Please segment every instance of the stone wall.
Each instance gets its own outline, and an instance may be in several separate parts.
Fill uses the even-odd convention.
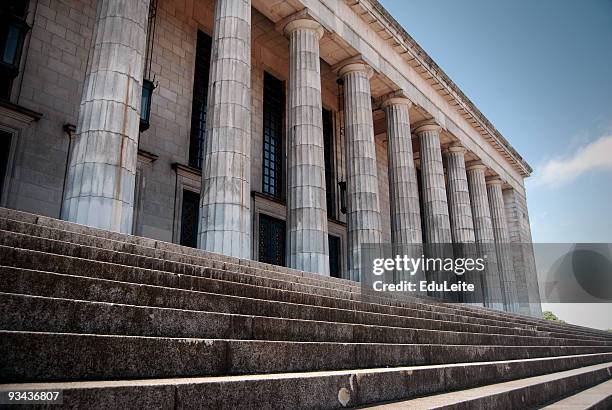
[[[26,40],[23,52],[21,74],[13,83],[12,102],[43,114],[41,120],[28,124],[3,117],[1,122],[11,131],[16,131],[13,168],[8,171],[10,178],[8,195],[3,205],[22,210],[59,218],[70,137],[62,130],[65,123],[76,124],[84,78],[91,44],[96,10],[94,0],[42,0],[37,2],[31,0],[28,22],[31,26],[31,31]]]

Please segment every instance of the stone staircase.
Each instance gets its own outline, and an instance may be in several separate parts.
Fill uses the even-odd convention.
[[[440,303],[430,298],[386,297],[362,297],[359,284],[246,260],[240,260],[150,239],[99,230],[0,207],[0,391],[22,389],[62,389],[65,408],[329,408],[364,406],[390,402],[380,407],[425,408],[525,408],[560,403],[575,392],[574,402],[591,389],[598,391],[602,404],[611,393],[608,380],[612,379],[612,335],[606,332],[474,307]]]

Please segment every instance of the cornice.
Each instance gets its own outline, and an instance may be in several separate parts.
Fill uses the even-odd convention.
[[[393,31],[384,29],[378,33],[385,32],[395,44],[394,48],[401,55],[408,55],[412,66],[422,67],[426,72],[419,74],[423,77],[427,74],[436,80],[445,91],[449,95],[457,102],[455,108],[462,116],[473,118],[477,125],[471,124],[482,136],[480,129],[489,136],[491,144],[507,158],[517,169],[523,177],[529,176],[533,170],[510,143],[506,139],[447,75],[390,14],[377,0],[343,0],[350,6],[360,5],[367,13],[367,18],[378,23],[382,27],[391,27]],[[393,34],[395,30],[398,35]]]

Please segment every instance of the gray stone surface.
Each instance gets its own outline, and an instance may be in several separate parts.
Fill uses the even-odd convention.
[[[510,239],[508,229],[502,192],[502,181],[497,178],[487,179],[487,191],[491,213],[491,218],[496,247],[496,251],[498,259],[500,275],[505,306],[506,311],[518,313],[519,307],[515,274],[510,246]]]
[[[122,1],[118,0],[102,0],[98,6],[92,54],[86,75],[76,133],[68,166],[62,214],[64,219],[100,228],[127,233],[131,232],[132,224],[137,156],[145,39],[147,23],[149,0]]]
[[[189,267],[190,276],[203,274],[207,277],[281,289],[291,289],[326,296],[356,300],[362,300],[359,287],[349,281],[260,263],[255,261],[243,260],[150,239],[111,232],[4,208],[0,208],[2,229],[41,237],[39,238],[4,233],[3,241],[19,247],[42,249],[64,255],[68,252],[82,252],[83,246],[68,246],[64,243],[98,247],[76,255],[87,255],[104,260],[124,261],[131,264],[138,263],[148,267],[157,266],[163,269],[170,269],[178,273],[185,273],[187,267],[173,262],[181,262],[215,269],[203,272],[196,267]],[[434,318],[445,318],[435,315],[439,313],[450,314],[449,320],[456,321],[462,318],[485,318],[502,324],[513,323],[513,332],[522,332],[518,328],[545,330],[552,332],[570,332],[583,335],[596,335],[601,338],[601,332],[574,325],[556,325],[548,321],[530,319],[504,313],[455,305],[440,305],[423,298],[376,298],[376,303],[410,308],[414,312]],[[78,258],[63,258],[58,255],[49,255],[38,252],[20,255],[20,251],[4,248],[5,261],[12,260],[26,261],[31,267],[53,266],[61,272],[73,269],[77,272],[96,272],[105,267],[105,262],[86,261]],[[119,275],[128,275],[135,268],[113,264],[113,269]],[[124,255],[120,257],[102,251],[106,249],[136,254],[132,256]],[[42,238],[52,238],[63,242],[51,242],[52,246],[43,245]],[[154,260],[138,257],[145,256],[163,259],[169,262],[155,261],[156,265],[150,265]],[[499,333],[503,328],[497,327],[493,333]],[[143,271],[145,279],[151,275]],[[368,297],[369,302],[375,301]]]
[[[579,392],[571,396],[558,401],[542,408],[544,410],[577,410],[581,409],[598,410],[603,410],[612,408],[612,378],[599,384],[591,388]]]
[[[215,6],[208,101],[205,144],[203,154],[203,163],[199,236],[198,246],[206,250],[236,257],[249,258],[252,253],[251,211],[250,213],[251,193],[250,177],[251,173],[250,149],[251,131],[250,122],[251,100],[251,0],[217,0]]]
[[[349,270],[349,279],[358,281],[360,276],[361,260],[361,244],[377,244],[381,242],[381,222],[376,157],[376,148],[374,138],[370,86],[371,68],[362,62],[351,61],[339,69],[339,76],[344,80],[344,109],[345,117],[344,121],[346,145],[347,189],[347,225]]]
[[[516,275],[518,297],[520,313],[523,314],[541,318],[542,314],[538,276],[536,270],[533,245],[531,238],[531,232],[525,194],[513,188],[503,189],[504,202],[506,207],[506,216],[508,220],[508,227],[510,235],[510,240],[513,244],[513,262]]]
[[[334,408],[413,398],[569,370],[571,374],[547,376],[545,383],[517,380],[521,387],[510,394],[485,388],[485,394],[464,402],[492,404],[495,399],[520,403],[559,397],[566,392],[598,383],[610,375],[612,336],[606,332],[472,307],[389,297],[368,301],[349,282],[284,268],[267,271],[264,265],[206,252],[0,208],[0,278],[0,368],[1,390],[34,389],[63,390],[65,407],[115,406],[136,407],[133,396],[138,395],[143,403],[156,407],[186,407],[204,402],[212,407],[265,407],[274,402],[281,408]]]
[[[420,154],[423,221],[423,239],[429,246],[426,252],[429,258],[449,257],[447,244],[452,244],[452,239],[445,180],[440,142],[441,127],[432,120],[428,120],[415,126],[415,130],[420,142]],[[439,283],[457,281],[457,276],[453,273],[440,271],[434,272],[428,271],[425,278],[429,281]],[[429,293],[429,295],[439,298],[449,298],[448,293],[438,292]],[[454,301],[458,301],[458,295],[450,295]]]
[[[23,248],[40,249],[65,255],[71,254],[91,257],[104,261],[108,260],[162,269],[169,269],[174,272],[207,277],[281,289],[293,290],[338,298],[361,300],[358,287],[350,286],[351,282],[335,278],[324,278],[319,275],[243,260],[238,261],[234,258],[176,245],[87,227],[80,225],[25,213],[0,207],[0,216],[13,219],[0,219],[2,229],[41,237],[37,238],[5,232],[2,238],[3,243]],[[424,300],[385,298],[379,298],[376,302],[411,308],[413,314],[446,320],[444,316],[435,316],[440,313],[449,314],[448,320],[454,321],[461,320],[463,315],[473,318],[493,319],[492,325],[510,323],[531,329],[533,325],[529,319],[506,314],[454,305],[442,306]],[[17,260],[27,262],[30,267],[53,265],[58,271],[99,272],[106,266],[104,262],[87,261],[76,258],[68,258],[36,252],[20,255],[20,251],[6,249],[4,261]],[[539,321],[536,329],[567,332],[568,325],[558,326],[546,321]],[[128,276],[134,268],[114,264],[113,269],[118,278]],[[568,326],[581,334],[600,333],[578,326]],[[135,253],[135,255],[115,254],[103,250]],[[142,277],[153,279],[148,271],[142,271]],[[193,280],[186,277],[188,286],[193,286]],[[202,270],[197,267],[213,267],[213,270]],[[44,241],[43,238],[52,238],[57,241]],[[187,266],[183,263],[195,264],[199,266]],[[498,327],[494,334],[504,329]]]
[[[483,283],[485,302],[485,306],[498,310],[504,310],[502,287],[501,282],[495,246],[495,239],[493,230],[485,177],[486,166],[482,164],[472,164],[467,169],[467,173],[475,236],[476,241],[482,254],[487,256],[486,270]]]
[[[450,221],[453,243],[475,243],[474,227],[465,164],[465,148],[460,146],[451,146],[446,149],[447,171],[447,189]]]
[[[405,343],[468,345],[544,346],[612,346],[612,342],[573,338],[568,335],[561,337],[451,331],[331,322],[233,314],[180,309],[130,305],[39,296],[0,293],[0,329],[22,331],[167,337],[322,342],[375,343]]]
[[[440,142],[440,126],[430,121],[423,124],[417,124],[415,129],[420,141],[420,153],[422,186],[424,231],[423,235],[425,242],[435,244],[452,244],[452,239],[443,166]]]
[[[266,281],[257,286],[214,280],[185,273],[180,275],[93,261],[82,262],[81,258],[65,258],[55,255],[46,255],[39,252],[9,252],[0,247],[6,255],[6,263],[16,268],[0,268],[5,281],[0,286],[0,291],[67,299],[83,299],[131,305],[188,310],[198,310],[225,313],[323,321],[450,331],[574,339],[577,345],[584,345],[579,340],[594,341],[593,345],[609,345],[605,337],[589,331],[574,331],[544,324],[537,326],[495,318],[479,318],[450,313],[435,313],[417,309],[366,304],[347,300],[324,297],[302,292],[293,292],[264,287]],[[42,263],[55,263],[57,271],[69,273],[40,275],[31,268]],[[74,276],[79,272],[87,272],[87,276]]]
[[[304,408],[309,409],[323,409],[372,404],[377,402],[410,398],[442,392],[448,389],[468,389],[486,383],[497,383],[521,377],[532,377],[548,372],[560,372],[572,367],[594,365],[599,357],[581,357],[541,359],[534,361],[513,361],[482,363],[461,367],[454,365],[444,365],[420,367],[404,367],[391,369],[331,371],[311,373],[286,373],[267,376],[238,376],[108,381],[97,382],[14,384],[0,386],[0,391],[17,390],[32,388],[43,390],[63,390],[66,407],[88,407],[95,402],[101,407],[139,408],[143,406],[161,408],[192,408],[196,402],[198,408],[223,409],[268,407],[273,403],[275,408],[284,409]]]
[[[325,168],[322,116],[319,41],[323,34],[323,29],[317,22],[307,19],[297,19],[288,23],[284,30],[289,39],[290,60],[289,65],[288,131],[287,198],[287,261],[289,267],[306,271],[329,275],[328,234],[326,201]]]
[[[454,144],[446,148],[444,155],[446,161],[447,179],[447,193],[453,243],[466,245],[455,248],[455,256],[457,258],[478,258],[475,242],[474,228],[465,162],[466,149],[458,144]],[[467,292],[463,294],[463,302],[483,306],[483,279],[481,273],[471,272],[462,278],[475,286],[474,292]]]
[[[315,343],[270,341],[147,337],[15,331],[0,330],[0,368],[4,369],[0,377],[0,383],[38,381],[99,380],[140,378],[186,377],[214,375],[230,375],[353,369],[360,368],[379,368],[393,366],[410,366],[430,364],[469,363],[499,360],[522,360],[534,357],[552,357],[562,355],[580,355],[599,352],[610,352],[612,348],[548,347],[534,347],[528,350],[523,347],[509,346],[467,346],[412,344],[335,343],[319,342]],[[599,355],[598,363],[604,358],[609,359],[609,355]]]
[[[391,97],[383,102],[383,107],[386,117],[386,129],[387,133],[390,205],[391,223],[391,233],[392,243],[396,245],[407,244],[422,244],[421,220],[417,179],[413,156],[410,128],[409,109],[412,103],[406,98]]]
[[[479,409],[492,408],[539,408],[554,399],[608,380],[612,371],[612,363],[608,362],[560,372],[518,380],[483,386],[463,391],[446,393],[435,396],[371,407],[377,409],[408,408],[417,410],[432,409],[464,408],[468,409],[475,408]]]

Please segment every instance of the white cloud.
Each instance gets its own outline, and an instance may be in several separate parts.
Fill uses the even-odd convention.
[[[534,176],[530,182],[532,186],[544,186],[555,187],[570,183],[585,173],[598,170],[612,170],[612,135],[606,135],[579,148],[574,152],[567,156],[554,158],[549,160],[536,169]]]

